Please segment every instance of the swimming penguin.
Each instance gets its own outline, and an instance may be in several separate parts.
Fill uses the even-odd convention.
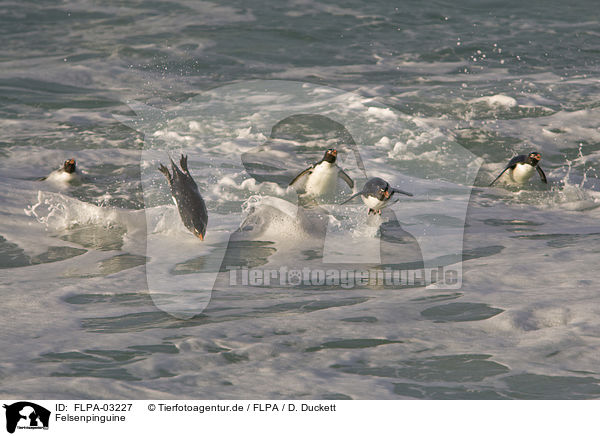
[[[381,214],[381,209],[387,206],[394,193],[398,193],[409,196],[413,196],[414,195],[396,188],[390,187],[389,183],[382,179],[377,177],[368,180],[361,191],[353,195],[341,204],[344,204],[356,197],[360,195],[363,201],[369,208],[368,214]]]
[[[68,182],[78,181],[80,179],[80,175],[76,167],[76,160],[72,158],[65,161],[62,166],[58,169],[54,171],[47,176],[39,179],[41,181],[49,180],[48,181],[63,183]]]
[[[522,184],[529,180],[533,174],[534,168],[538,173],[543,183],[547,183],[547,180],[543,170],[539,165],[539,161],[541,160],[541,154],[537,152],[532,152],[527,155],[519,155],[512,158],[504,169],[492,182],[489,186],[492,186],[507,170],[512,180],[517,183]]]
[[[338,177],[342,178],[352,190],[354,186],[353,180],[340,168],[336,165],[337,149],[330,148],[325,153],[323,158],[319,161],[313,164],[295,176],[289,184],[291,186],[298,183],[298,181],[306,175],[306,182],[304,188],[304,194],[310,197],[331,196],[335,194]]]
[[[204,201],[199,192],[198,188],[189,171],[187,165],[187,156],[181,155],[180,163],[182,171],[178,168],[171,158],[170,160],[172,165],[172,176],[167,167],[161,164],[159,169],[166,177],[170,185],[172,197],[178,208],[180,216],[185,226],[196,236],[203,240],[206,230],[208,218],[207,210]]]

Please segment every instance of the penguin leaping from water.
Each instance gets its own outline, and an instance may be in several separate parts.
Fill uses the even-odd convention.
[[[338,177],[342,178],[352,190],[354,187],[354,182],[336,163],[337,153],[336,149],[331,148],[326,151],[323,158],[319,161],[313,164],[295,176],[289,184],[289,186],[298,185],[300,180],[306,176],[306,182],[304,186],[304,195],[311,197],[333,196],[336,190]]]
[[[363,201],[369,208],[368,214],[381,214],[381,209],[387,206],[394,193],[398,193],[409,196],[413,196],[413,194],[396,188],[390,187],[389,183],[382,179],[377,177],[368,180],[361,191],[353,195],[341,204],[344,204],[350,201],[354,198],[360,195]]]
[[[491,186],[507,171],[511,179],[518,184],[522,184],[528,181],[532,176],[535,168],[538,173],[543,183],[547,184],[547,180],[543,170],[539,165],[539,161],[541,160],[541,154],[537,152],[532,152],[527,155],[519,155],[512,158],[503,170],[492,182],[489,186]]]
[[[176,165],[171,158],[172,175],[165,166],[161,164],[159,169],[166,177],[170,187],[173,200],[177,206],[181,218],[184,224],[194,235],[203,240],[206,230],[208,218],[207,210],[204,201],[199,192],[198,188],[187,167],[187,156],[181,155],[180,163],[181,171]]]

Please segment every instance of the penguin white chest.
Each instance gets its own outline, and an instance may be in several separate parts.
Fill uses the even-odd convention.
[[[337,184],[338,169],[336,165],[328,162],[322,162],[316,166],[308,176],[305,188],[305,194],[312,196],[334,195]]]
[[[46,180],[54,183],[65,184],[76,181],[80,178],[77,173],[69,173],[61,169],[52,172],[47,176]]]
[[[529,164],[525,163],[517,163],[514,169],[511,170],[511,177],[515,182],[520,183],[524,183],[530,179],[535,171],[535,167]]]
[[[370,209],[376,210],[376,211],[380,210],[386,206],[388,202],[380,200],[377,198],[373,196],[368,196],[362,195],[361,197],[366,206]]]

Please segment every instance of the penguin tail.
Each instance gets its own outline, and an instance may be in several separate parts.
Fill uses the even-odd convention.
[[[170,160],[172,168],[172,173],[173,179],[178,179],[182,177],[185,177],[185,173],[178,167],[171,157],[170,156]],[[186,159],[181,159],[185,162],[187,168],[187,156]],[[182,157],[183,158],[183,154]]]
[[[188,156],[182,154],[180,160],[180,164],[181,168],[185,173],[189,174],[189,172],[187,164],[187,160]]]

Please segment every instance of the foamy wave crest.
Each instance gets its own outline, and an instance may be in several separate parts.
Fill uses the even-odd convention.
[[[600,193],[584,188],[581,186],[566,182],[562,187],[554,186],[551,190],[551,200],[549,205],[552,207],[557,207],[562,209],[578,211],[593,209],[600,206]]]
[[[243,204],[244,219],[240,227],[244,239],[252,239],[256,237],[267,237],[274,241],[303,240],[323,234],[322,216],[316,213],[312,214],[307,213],[296,205],[277,197],[253,195]]]
[[[514,98],[504,95],[499,94],[497,95],[487,96],[473,99],[469,102],[475,104],[479,103],[483,103],[491,107],[513,108],[517,106],[517,102]]]
[[[273,182],[258,182],[253,178],[249,178],[239,182],[235,179],[239,176],[239,174],[223,176],[212,188],[212,193],[217,201],[223,202],[232,200],[231,195],[235,195],[240,200],[247,197],[245,190],[257,194],[273,195],[282,197],[286,195],[290,192],[290,188],[285,189]],[[230,195],[225,198],[222,194],[224,189],[230,190]]]
[[[37,203],[25,209],[26,214],[35,218],[41,223],[45,225],[47,229],[56,230],[66,229],[74,225],[97,224],[109,225],[113,224],[118,220],[116,209],[100,207],[71,198],[59,193],[54,193],[38,191]]]
[[[75,226],[87,225],[102,226],[108,228],[119,226],[124,227],[130,236],[145,230],[145,223],[141,219],[143,211],[123,209],[95,205],[78,200],[59,193],[38,191],[37,202],[25,209],[25,214],[32,217],[45,226],[47,230],[54,231],[66,230]]]

